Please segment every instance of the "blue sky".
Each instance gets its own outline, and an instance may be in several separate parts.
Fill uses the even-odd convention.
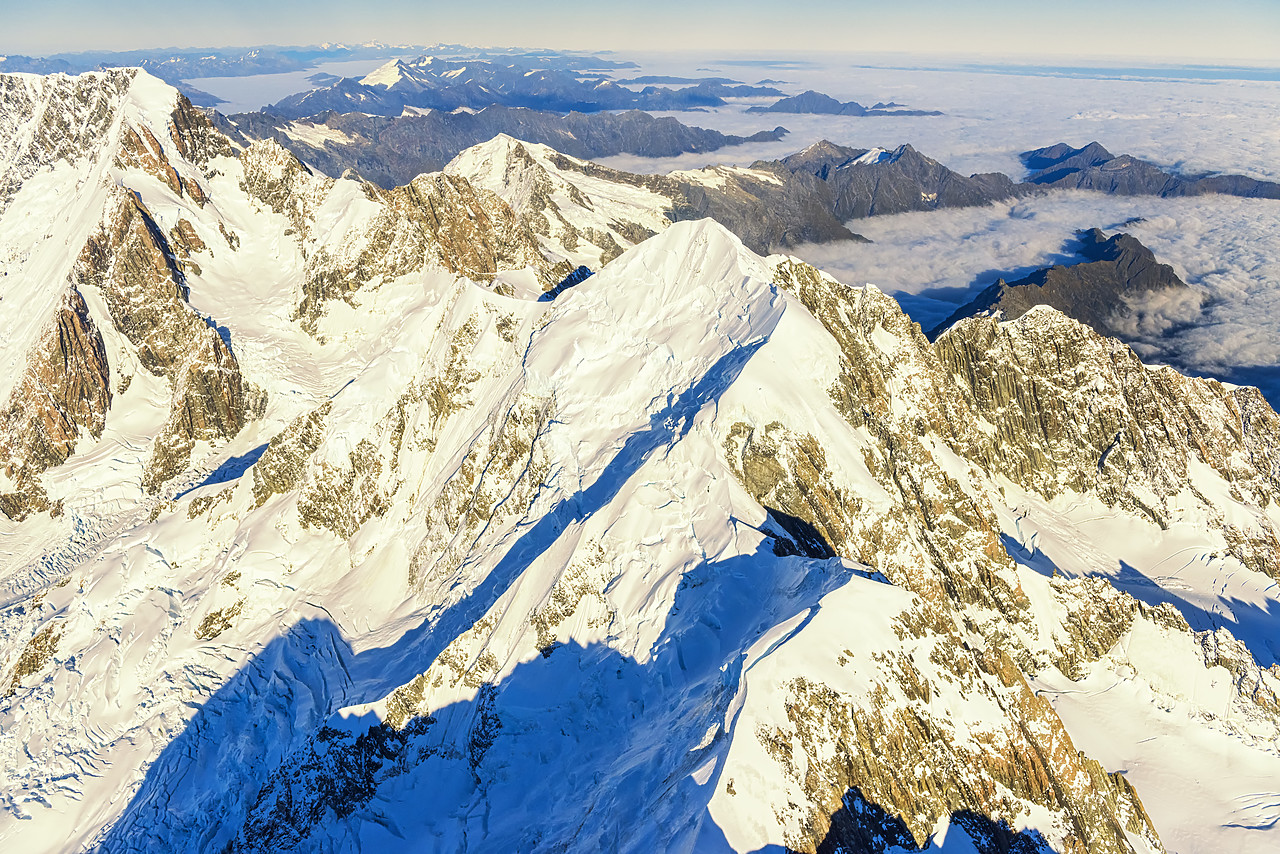
[[[353,0],[143,0],[0,0],[0,52],[38,55],[68,50],[280,44],[378,40],[396,43],[464,42],[476,44],[631,50],[658,49],[829,50],[979,54],[989,56],[1099,56],[1190,61],[1280,61],[1280,0],[1219,0],[1210,4],[1185,0],[881,0],[629,0],[389,0],[363,3]]]

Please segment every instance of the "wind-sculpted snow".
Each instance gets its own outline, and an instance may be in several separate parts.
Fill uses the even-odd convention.
[[[89,191],[74,202],[97,207],[66,225],[50,289],[14,289],[15,305],[64,307],[70,272],[102,339],[112,397],[99,426],[99,395],[55,394],[78,433],[65,460],[36,474],[50,506],[5,524],[0,599],[0,839],[9,851],[703,850],[950,849],[1161,853],[1165,829],[1220,850],[1268,851],[1272,836],[1232,825],[1236,782],[1197,782],[1195,802],[1170,783],[1175,751],[1154,754],[1124,720],[1160,719],[1159,733],[1191,743],[1200,769],[1213,749],[1266,776],[1280,727],[1273,635],[1278,418],[1257,392],[1147,368],[1125,347],[1043,307],[1012,322],[968,319],[931,343],[893,300],[875,288],[851,289],[794,258],[758,256],[721,223],[672,217],[664,187],[725,189],[719,200],[787,178],[773,169],[715,170],[648,183],[503,138],[397,191],[317,175],[271,142],[239,149],[141,74]],[[89,325],[71,320],[81,365],[96,365]],[[600,268],[547,291],[558,270],[582,257]],[[190,438],[160,480],[153,461],[172,436]],[[37,257],[45,243],[18,229],[6,245]],[[36,210],[25,184],[10,210]],[[1266,803],[1250,801],[1250,822],[1265,824]],[[1124,737],[1089,722],[1091,709]]]

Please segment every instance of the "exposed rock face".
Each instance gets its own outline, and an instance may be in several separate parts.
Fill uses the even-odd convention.
[[[253,469],[253,489],[255,503],[259,506],[274,494],[284,494],[295,488],[303,479],[309,458],[318,448],[323,437],[324,426],[331,404],[326,404],[318,409],[297,418],[288,427],[273,438]]]
[[[1069,265],[1057,265],[1039,270],[1014,282],[997,281],[932,331],[931,336],[935,337],[960,318],[986,312],[998,313],[1006,320],[1016,319],[1036,305],[1048,305],[1110,337],[1125,337],[1125,332],[1141,321],[1142,303],[1152,295],[1178,291],[1182,298],[1198,302],[1201,298],[1179,279],[1171,267],[1157,261],[1153,253],[1131,235],[1120,233],[1108,238],[1097,228],[1082,233],[1079,252],[1088,261]]]
[[[1165,526],[1173,517],[1175,496],[1187,489],[1197,492],[1191,467],[1203,464],[1218,474],[1248,503],[1264,508],[1276,500],[1280,486],[1275,414],[1259,410],[1257,389],[1230,389],[1215,381],[1188,378],[1170,369],[1149,370],[1127,347],[1053,311],[1042,307],[1008,324],[981,317],[963,320],[939,337],[934,347],[950,373],[961,379],[975,415],[994,428],[991,436],[1007,477],[1050,498],[1066,490],[1095,493],[1106,502],[1143,514]],[[1266,515],[1258,513],[1248,532],[1222,528],[1234,554],[1247,564],[1280,579],[1275,529]],[[1246,418],[1245,409],[1255,412],[1255,419]],[[1220,511],[1212,511],[1225,527]]]
[[[239,159],[244,173],[239,187],[250,197],[261,202],[274,211],[288,218],[300,240],[305,240],[311,236],[314,210],[332,185],[332,181],[316,177],[303,163],[273,141],[269,140],[249,147]]]
[[[922,155],[909,145],[903,145],[891,151],[850,149],[824,141],[779,162],[790,171],[807,173],[819,178],[828,186],[834,215],[841,221],[864,217],[943,208],[977,206],[1012,197],[1023,192],[1007,176],[998,173],[980,174],[965,177]]]
[[[392,205],[429,236],[440,264],[450,271],[480,282],[490,282],[499,271],[531,266],[541,274],[544,287],[550,287],[558,281],[550,272],[533,236],[505,202],[490,192],[473,187],[463,179],[440,173],[422,176],[392,194]]]
[[[103,139],[107,138],[118,109],[136,74],[135,69],[116,69],[71,77],[60,74],[34,78],[0,74],[0,137],[16,147],[5,159],[0,177],[0,214],[4,211],[21,185],[43,166],[76,161],[95,151]]]
[[[102,433],[111,399],[110,376],[104,343],[81,294],[72,288],[56,315],[54,326],[43,338],[29,360],[26,373],[14,389],[0,418],[0,454],[6,475],[32,494],[25,500],[20,493],[5,497],[4,513],[20,520],[34,504],[41,504],[41,492],[33,480],[39,472],[62,463],[74,452],[76,440],[83,432],[95,438]]]
[[[137,349],[138,360],[147,371],[170,380],[173,390],[169,423],[157,440],[146,479],[147,489],[154,491],[184,468],[196,440],[227,439],[239,432],[246,420],[245,391],[237,360],[223,337],[187,304],[184,280],[165,235],[134,194],[121,190],[106,213],[98,231],[83,248],[75,273],[77,286],[99,288],[116,327]]]
[[[236,150],[229,139],[215,128],[212,120],[189,101],[186,96],[179,94],[175,108],[172,113],[169,128],[170,135],[182,156],[188,161],[206,169],[212,159],[219,156],[233,156]]]

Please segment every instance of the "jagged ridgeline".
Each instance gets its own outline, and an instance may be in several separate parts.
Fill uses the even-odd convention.
[[[501,136],[394,190],[317,174],[274,142],[232,142],[166,85],[138,72],[67,76],[0,75],[0,230],[4,567],[0,573],[0,837],[7,850],[184,851],[803,851],[1162,852],[1203,831],[1238,851],[1257,844],[1232,815],[1230,782],[1185,784],[1177,771],[1206,766],[1204,743],[1266,774],[1280,730],[1274,651],[1265,642],[1279,569],[1280,420],[1257,391],[1148,368],[1125,346],[1043,306],[1012,320],[961,319],[931,343],[886,294],[850,287],[771,248],[839,225],[790,196],[794,182],[825,182],[817,150],[800,166],[724,167],[645,179]],[[1123,758],[1155,729],[1188,745],[1129,770]],[[1234,616],[1205,629],[1203,604],[1220,589]],[[1172,588],[1167,560],[1192,555]]]

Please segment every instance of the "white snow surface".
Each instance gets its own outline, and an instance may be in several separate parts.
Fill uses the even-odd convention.
[[[572,249],[565,244],[569,226],[581,233],[608,234],[619,247],[629,248],[635,241],[619,230],[617,223],[634,223],[649,232],[660,232],[670,224],[664,215],[671,200],[649,189],[609,180],[558,165],[553,160],[585,167],[587,162],[561,154],[548,146],[521,141],[501,133],[491,140],[460,152],[442,171],[467,178],[472,183],[496,193],[518,211],[529,209],[534,201],[548,206],[545,228],[534,228],[547,253],[596,270],[601,266],[602,250],[589,235],[580,238]]]

